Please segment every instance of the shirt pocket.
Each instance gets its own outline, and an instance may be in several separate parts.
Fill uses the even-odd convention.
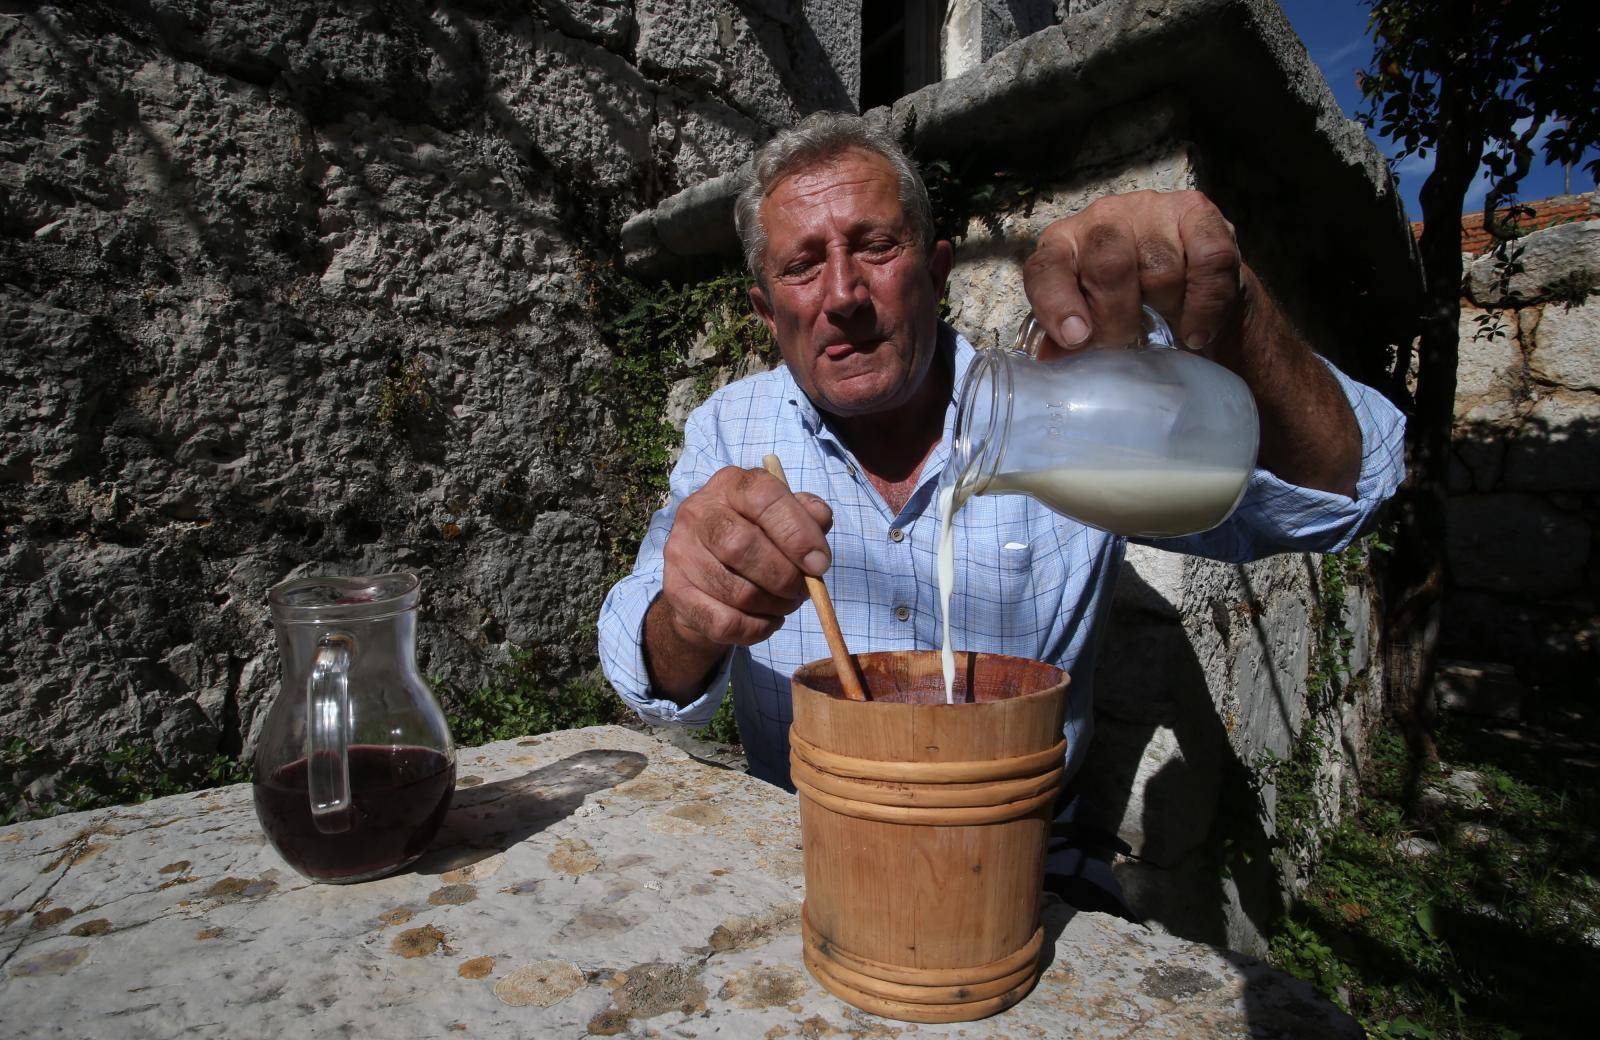
[[[970,644],[954,636],[961,648],[1033,657],[1053,623],[1061,595],[1063,578],[1059,548],[1053,540],[1041,534],[1030,538],[1017,534],[1002,533],[992,537],[970,539],[964,568],[958,565],[953,596],[962,604],[952,613],[966,620],[962,626]]]

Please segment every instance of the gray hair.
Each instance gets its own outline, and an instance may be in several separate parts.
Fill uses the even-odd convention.
[[[848,151],[857,150],[877,155],[889,162],[898,177],[898,200],[911,225],[916,245],[925,252],[934,242],[934,230],[928,193],[914,163],[891,137],[859,116],[846,113],[818,112],[770,139],[754,154],[752,180],[738,195],[735,206],[735,223],[747,264],[758,284],[765,286],[762,263],[768,242],[766,230],[760,219],[760,204],[782,178],[834,161]]]

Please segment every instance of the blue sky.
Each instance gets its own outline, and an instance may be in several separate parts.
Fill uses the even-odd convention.
[[[1358,0],[1280,0],[1280,4],[1315,62],[1319,66],[1346,114],[1353,117],[1363,107],[1355,76],[1357,70],[1367,67],[1373,51],[1372,40],[1365,34],[1369,8]],[[1416,196],[1433,165],[1431,151],[1427,157],[1412,156],[1402,161],[1396,170],[1408,214],[1413,221],[1422,217]],[[1527,202],[1563,192],[1563,169],[1538,164],[1522,182],[1519,197]],[[1480,210],[1488,185],[1481,173],[1465,200],[1466,211]],[[1576,164],[1571,172],[1571,188],[1576,193],[1595,189],[1595,181]],[[1389,156],[1397,150],[1394,145],[1373,135],[1379,147]]]

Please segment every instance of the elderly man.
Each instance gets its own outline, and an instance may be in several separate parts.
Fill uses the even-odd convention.
[[[823,113],[772,139],[755,157],[753,182],[738,199],[736,220],[755,283],[750,294],[756,312],[776,337],[785,365],[719,390],[689,418],[668,504],[653,516],[632,573],[609,592],[599,622],[602,665],[619,694],[649,722],[705,725],[729,687],[752,774],[788,787],[789,676],[800,665],[829,653],[802,579],[825,574],[849,646],[858,650],[932,649],[940,645],[935,568],[937,485],[948,458],[956,389],[973,357],[973,347],[936,315],[953,257],[949,242],[934,240],[926,193],[912,165],[896,146],[857,117]],[[1402,419],[1385,400],[1324,364],[1295,333],[1238,252],[1231,225],[1200,193],[1139,193],[1102,199],[1047,228],[1025,268],[1024,284],[1033,312],[1051,334],[1046,353],[1131,342],[1143,300],[1164,314],[1181,340],[1242,376],[1255,396],[1261,419],[1259,466],[1236,513],[1217,530],[1152,544],[1232,562],[1288,550],[1334,551],[1349,542],[1400,480]],[[1126,541],[1056,515],[1028,497],[973,498],[958,534],[953,646],[1048,661],[1071,673],[1067,775],[1075,773],[1091,732],[1092,663]],[[963,602],[963,588],[1005,589],[1005,602]],[[795,492],[761,470],[767,453],[779,455]],[[1059,874],[1080,869],[1070,850],[1056,849],[1046,871]]]

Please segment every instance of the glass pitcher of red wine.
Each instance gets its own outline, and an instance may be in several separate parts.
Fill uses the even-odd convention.
[[[317,882],[354,883],[386,875],[416,860],[435,836],[448,808],[454,787],[455,752],[442,709],[415,667],[415,632],[420,580],[409,571],[369,577],[316,577],[291,580],[271,588],[268,597],[282,664],[282,688],[262,730],[254,760],[254,794],[258,819],[277,852],[299,873]]]

